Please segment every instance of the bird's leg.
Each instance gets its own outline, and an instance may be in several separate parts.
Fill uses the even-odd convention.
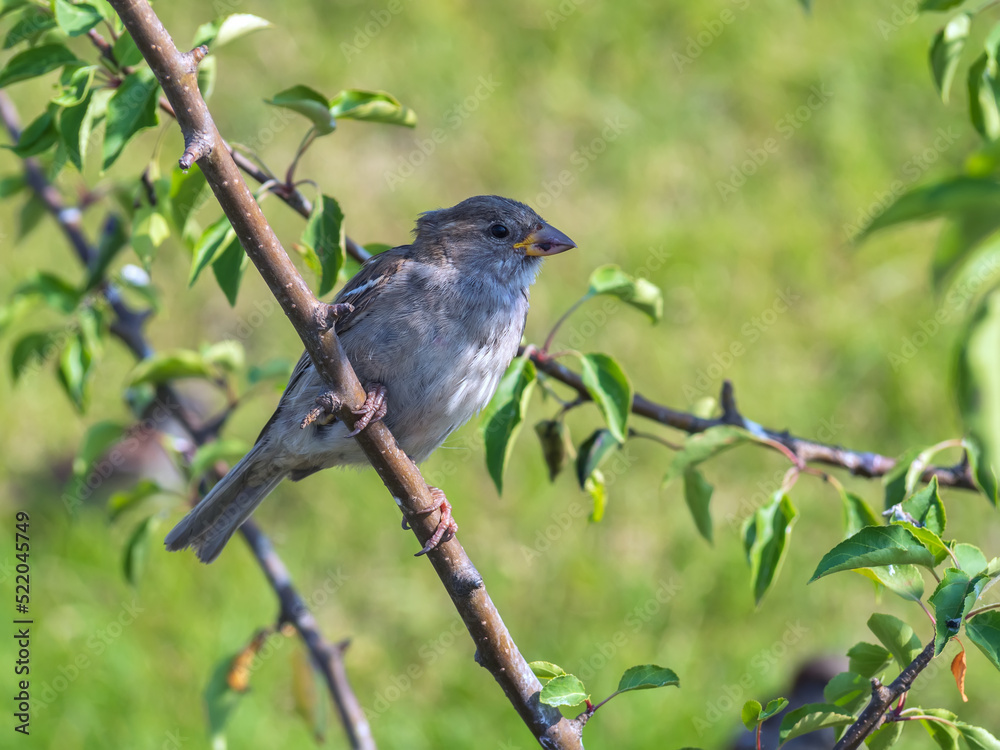
[[[371,423],[381,420],[387,414],[387,393],[384,386],[374,382],[367,392],[365,401],[361,407],[351,411],[360,418],[355,423],[354,429],[349,433],[348,437],[355,436]]]
[[[341,408],[341,403],[332,391],[328,391],[318,395],[315,401],[316,405],[303,419],[300,424],[300,428],[304,429],[311,424],[317,422],[321,425],[329,424],[335,417],[337,412]]]
[[[421,550],[414,556],[421,556],[454,537],[458,527],[451,513],[452,507],[442,490],[436,487],[428,487],[435,504],[423,510],[416,512],[412,515],[420,516],[427,515],[439,509],[441,515],[434,533]],[[408,520],[404,517],[402,524],[404,530],[410,528]]]
[[[348,314],[354,311],[354,306],[348,303],[321,304],[317,308],[315,316],[317,323],[323,331],[334,328],[338,320]]]

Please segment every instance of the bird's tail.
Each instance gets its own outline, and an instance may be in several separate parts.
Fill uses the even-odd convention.
[[[234,533],[249,517],[257,507],[284,477],[285,473],[276,468],[273,473],[261,475],[259,462],[267,460],[262,446],[259,442],[251,451],[246,454],[174,528],[165,539],[167,549],[173,551],[193,547],[198,558],[203,562],[208,563],[214,560]]]

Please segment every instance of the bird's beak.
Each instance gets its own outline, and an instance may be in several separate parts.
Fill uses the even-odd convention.
[[[545,256],[554,255],[576,247],[575,243],[566,235],[548,224],[543,224],[540,229],[536,230],[523,241],[513,246],[517,248],[523,248],[526,255],[531,256]]]

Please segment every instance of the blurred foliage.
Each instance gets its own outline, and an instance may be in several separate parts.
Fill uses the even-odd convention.
[[[790,1],[615,6],[590,3],[420,4],[391,0],[383,4],[302,2],[275,8],[263,2],[163,3],[156,9],[175,38],[213,46],[200,80],[223,135],[261,157],[279,175],[309,146],[295,173],[327,195],[308,224],[272,197],[263,206],[287,247],[293,244],[324,290],[357,266],[343,260],[343,230],[362,243],[402,243],[416,213],[489,191],[523,199],[573,236],[581,248],[549,262],[536,287],[526,336],[537,344],[581,294],[597,295],[562,325],[553,346],[610,354],[615,393],[566,415],[566,431],[578,445],[603,417],[620,437],[627,427],[620,405],[631,388],[678,408],[693,408],[732,378],[748,417],[807,436],[891,455],[962,433],[954,392],[967,417],[979,416],[977,390],[994,372],[996,249],[990,244],[995,118],[995,45],[987,22],[914,15],[912,4],[818,5],[807,14]],[[109,97],[87,89],[95,71],[66,63],[95,58],[85,32],[110,12],[102,1],[84,7],[57,0],[58,39],[47,14],[33,7],[5,20],[4,84],[29,122],[19,153],[65,152],[55,183],[66,195],[105,194],[127,214],[136,257],[124,251],[122,234],[107,234],[100,258],[129,299],[160,302],[148,333],[162,355],[137,367],[118,342],[98,343],[108,312],[77,294],[98,281],[70,263],[69,246],[23,189],[17,155],[0,151],[0,237],[6,245],[0,296],[15,306],[2,322],[16,362],[14,377],[1,379],[3,512],[31,511],[35,630],[33,743],[40,747],[178,747],[209,742],[203,702],[233,653],[257,657],[226,733],[233,746],[309,747],[316,722],[302,722],[302,656],[287,638],[258,636],[277,608],[246,550],[235,543],[211,569],[161,550],[155,518],[176,519],[194,482],[160,468],[157,485],[119,478],[90,493],[80,481],[130,417],[129,405],[144,405],[160,378],[204,375],[225,387],[179,386],[209,413],[246,392],[215,453],[132,434],[151,454],[186,453],[201,468],[240,451],[269,413],[299,344],[227,230],[195,169],[183,177],[171,167],[183,147],[175,125],[155,113],[155,83],[140,70]],[[471,423],[424,465],[428,481],[448,488],[465,541],[526,658],[558,661],[597,697],[623,689],[625,668],[656,661],[680,677],[683,690],[648,691],[617,700],[587,726],[587,744],[722,746],[738,731],[743,703],[781,693],[798,663],[870,637],[871,586],[859,574],[804,585],[836,567],[822,553],[842,541],[841,514],[860,536],[882,487],[843,476],[844,493],[805,477],[785,496],[786,462],[755,447],[735,450],[694,469],[649,440],[601,456],[598,432],[573,476],[547,481],[551,467],[526,433],[484,469],[482,439]],[[398,532],[396,512],[373,473],[328,472],[281,488],[259,513],[329,639],[353,638],[346,664],[384,747],[527,746],[529,737],[486,673],[473,667],[471,645],[428,566],[412,562],[413,539]],[[913,699],[994,730],[997,675],[985,654],[969,648],[965,704],[947,673],[921,678]],[[1000,542],[994,511],[970,493],[945,491],[949,535],[995,550]],[[912,651],[905,623],[919,624],[918,645],[931,637],[911,602],[885,594],[871,632],[899,662]],[[663,289],[663,299],[594,290],[615,273],[590,274],[608,264]],[[885,529],[919,564],[934,532],[901,518]],[[878,586],[913,595],[914,579],[886,574],[877,557],[864,560]],[[974,579],[958,571],[937,603],[960,612]],[[938,215],[952,218],[942,229],[922,223],[852,243],[868,229]],[[785,571],[759,610],[748,594],[747,555],[757,601],[771,582],[760,570]],[[560,407],[537,388],[527,418],[549,417]],[[57,369],[72,400],[98,427],[88,431],[44,367]],[[416,125],[415,130],[342,124],[322,140],[339,117]],[[100,236],[104,215],[97,202],[81,219],[91,237]],[[973,457],[988,467],[993,424],[985,424]],[[889,664],[862,641],[851,652],[869,655],[867,677]],[[24,37],[47,52],[12,62]],[[92,129],[107,128],[102,151],[83,149]],[[136,66],[134,47],[119,39],[117,59]],[[671,460],[685,481],[659,486]],[[957,649],[938,626],[945,663]],[[198,277],[210,265],[225,294]],[[43,84],[18,81],[51,65]],[[917,489],[901,475],[898,503]],[[994,638],[985,620],[968,640]],[[150,191],[170,212],[150,211]],[[935,744],[911,730],[912,747]],[[237,10],[239,21],[212,23]]]

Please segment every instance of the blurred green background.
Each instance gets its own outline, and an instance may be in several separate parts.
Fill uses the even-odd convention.
[[[198,25],[230,11],[260,14],[277,25],[222,49],[212,111],[225,138],[254,145],[271,168],[283,172],[307,127],[304,119],[280,115],[262,100],[299,82],[331,95],[344,87],[385,89],[418,111],[417,130],[349,122],[315,144],[298,172],[342,202],[349,235],[362,242],[404,243],[417,213],[485,192],[526,200],[580,247],[548,262],[533,292],[527,340],[541,342],[555,318],[584,291],[592,268],[610,261],[649,278],[665,290],[665,320],[653,328],[637,312],[593,302],[572,317],[556,341],[582,351],[605,351],[620,359],[640,393],[685,409],[731,378],[744,413],[768,426],[890,455],[959,434],[949,378],[951,353],[970,295],[933,296],[927,271],[937,228],[923,224],[850,246],[851,227],[895,189],[949,172],[977,142],[964,114],[964,89],[945,107],[933,91],[925,55],[935,20],[912,21],[912,2],[818,3],[811,16],[790,0],[635,3],[309,2],[177,2],[156,5],[175,40],[189,41]],[[834,490],[807,476],[791,492],[800,514],[781,579],[758,611],[754,608],[736,522],[776,487],[787,465],[775,455],[745,447],[705,466],[715,493],[715,546],[698,537],[677,485],[659,490],[671,453],[651,441],[632,441],[611,475],[610,501],[602,524],[588,524],[589,501],[568,473],[550,485],[529,422],[515,450],[501,498],[487,476],[474,422],[460,431],[424,467],[454,503],[462,539],[526,658],[550,660],[584,677],[596,699],[612,691],[625,667],[651,661],[676,670],[682,687],[620,696],[585,729],[587,747],[721,747],[737,732],[739,704],[779,694],[799,662],[867,640],[872,586],[860,576],[839,575],[805,586],[821,555],[841,538],[840,503]],[[120,575],[122,547],[136,518],[111,525],[100,501],[68,514],[59,500],[75,447],[89,422],[128,417],[120,392],[132,358],[116,342],[108,346],[87,416],[78,417],[47,370],[16,384],[0,367],[0,496],[5,520],[20,508],[32,513],[33,691],[65,685],[34,718],[29,747],[199,747],[208,744],[201,693],[216,662],[240,648],[276,615],[276,602],[240,539],[210,568],[154,545],[142,583],[133,590]],[[398,512],[373,472],[331,471],[279,489],[257,514],[330,640],[351,639],[346,665],[382,747],[531,747],[532,739],[484,669],[430,566],[412,558],[416,540],[398,529]],[[187,291],[188,251],[168,242],[152,269],[165,304],[147,330],[157,348],[192,347],[232,336],[270,295],[251,268],[233,310],[208,274]],[[229,726],[230,747],[310,747],[310,729],[295,713],[291,684],[297,641],[276,637]],[[36,267],[83,278],[50,221],[15,245],[17,203],[0,204],[4,297]],[[966,705],[943,667],[908,703],[947,707],[995,732],[998,676],[977,650],[970,649]],[[949,534],[997,553],[1000,525],[982,498],[948,491]],[[101,182],[135,178],[155,151],[166,171],[181,152],[176,125],[166,123],[138,138]],[[298,355],[301,346],[281,315],[272,313],[243,340],[251,362]],[[247,402],[225,433],[251,441],[278,399],[276,390]],[[298,239],[303,221],[273,197],[263,207],[287,246]],[[909,621],[925,641],[931,629],[917,607],[887,596],[877,607]],[[50,90],[38,83],[11,87],[24,119],[40,110]],[[588,405],[569,420],[578,442],[597,425],[597,411]],[[905,345],[939,309],[948,320],[912,352]],[[880,484],[841,477],[878,507]],[[531,416],[540,420],[557,408],[536,393]],[[907,747],[933,747],[921,729],[910,727]],[[81,181],[69,168],[58,183],[70,196]],[[156,533],[160,538],[183,511],[174,505]],[[4,150],[0,172],[12,175],[19,162]],[[678,440],[678,434],[636,421],[635,426]],[[331,717],[327,743],[345,745]],[[205,225],[220,214],[212,204],[201,213]],[[103,216],[97,209],[86,216],[93,232]],[[733,342],[745,353],[726,359]]]

